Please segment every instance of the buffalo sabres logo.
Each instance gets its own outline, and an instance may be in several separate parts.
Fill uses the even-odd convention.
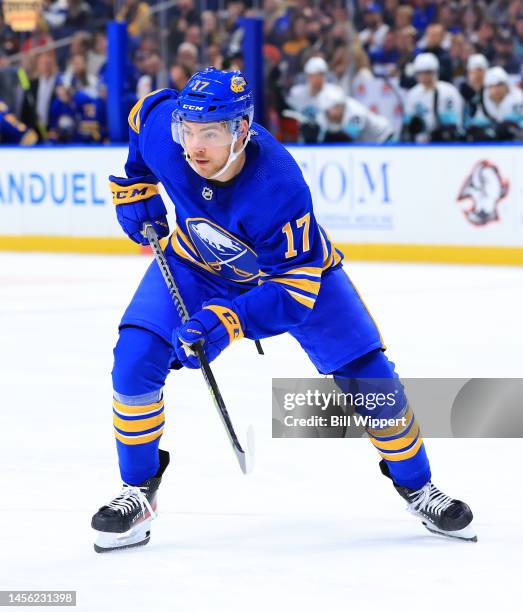
[[[204,199],[208,201],[212,199],[213,195],[213,192],[211,188],[207,186],[206,186],[202,189],[202,193],[201,194]]]
[[[507,180],[503,178],[497,166],[488,161],[483,160],[477,163],[473,168],[470,174],[465,181],[458,195],[457,200],[459,203],[465,201],[470,203],[469,207],[464,209],[465,216],[469,222],[477,226],[482,226],[499,219],[498,210],[498,205],[501,201],[508,194],[509,188],[509,184]]]
[[[249,282],[255,280],[259,275],[259,269],[255,252],[237,238],[219,226],[203,218],[187,219],[187,227],[189,235],[201,258],[212,270],[221,276],[237,282]]]
[[[240,76],[234,76],[233,78],[232,76],[230,87],[232,91],[236,93],[243,93],[247,84],[244,78]]]

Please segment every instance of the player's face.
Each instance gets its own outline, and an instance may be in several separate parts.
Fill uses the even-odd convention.
[[[341,124],[342,122],[345,109],[345,104],[337,104],[331,108],[327,111],[327,115],[330,122],[336,124]]]
[[[436,76],[434,72],[430,71],[421,71],[416,73],[416,77],[418,82],[425,87],[431,87],[435,84],[436,80]]]
[[[311,74],[307,76],[308,81],[310,89],[313,93],[317,92],[321,90],[325,83],[325,75],[322,73],[314,73],[316,74]]]
[[[474,89],[479,90],[483,85],[485,73],[484,69],[476,68],[468,70],[468,82]]]
[[[508,92],[508,88],[504,83],[500,83],[489,87],[488,89],[489,93],[489,96],[493,102],[497,104],[500,103]]]
[[[232,136],[226,124],[221,122],[203,123],[188,122],[184,121],[181,129],[182,129],[184,148],[191,159],[197,172],[203,177],[210,177],[220,170],[224,166],[228,159],[232,140]]]

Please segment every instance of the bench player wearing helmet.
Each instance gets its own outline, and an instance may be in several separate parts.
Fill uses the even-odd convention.
[[[169,460],[168,452],[158,449],[164,426],[163,384],[170,369],[200,367],[189,347],[201,339],[209,361],[217,357],[229,344],[242,338],[259,339],[288,331],[296,339],[321,374],[332,374],[342,388],[350,378],[375,378],[399,390],[395,407],[372,411],[373,418],[400,418],[401,425],[384,430],[369,430],[369,437],[381,456],[382,472],[390,477],[399,493],[430,530],[470,540],[472,514],[467,505],[443,494],[433,484],[422,437],[392,363],[387,359],[378,329],[342,266],[342,257],[315,219],[310,191],[294,158],[261,126],[253,122],[253,96],[242,74],[209,68],[194,75],[180,93],[169,89],[159,90],[140,100],[130,113],[130,143],[125,178],[110,177],[117,218],[132,241],[147,243],[141,232],[144,221],[152,223],[160,237],[169,237],[165,253],[191,317],[183,326],[156,263],[152,262],[123,316],[114,353],[113,382],[113,417],[120,470],[124,485],[122,492],[93,516],[92,525],[99,535],[95,548],[99,552],[148,543],[151,519],[155,516],[158,487]],[[176,207],[176,226],[170,235],[165,208],[156,186],[160,180]]]

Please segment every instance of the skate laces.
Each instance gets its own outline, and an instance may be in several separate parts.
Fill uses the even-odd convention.
[[[416,513],[421,511],[430,514],[440,515],[443,512],[453,503],[453,499],[443,493],[429,481],[424,487],[412,494],[408,508],[411,512]]]
[[[139,487],[135,486],[124,485],[124,487],[119,495],[106,506],[111,509],[126,515],[139,508],[144,512],[148,511],[152,519],[156,519],[156,514],[143,491]]]

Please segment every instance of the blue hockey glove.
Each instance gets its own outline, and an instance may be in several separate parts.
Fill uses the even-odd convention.
[[[151,222],[159,238],[168,236],[169,232],[166,209],[161,197],[158,192],[157,179],[151,175],[142,177],[128,178],[115,177],[111,175],[109,178],[111,191],[113,196],[113,202],[116,206],[117,219],[126,234],[136,243],[146,245],[149,241],[141,234],[144,222]]]
[[[173,336],[173,342],[178,360],[187,368],[196,369],[200,367],[199,361],[191,346],[202,341],[204,351],[209,362],[213,360],[232,342],[243,337],[243,331],[238,315],[231,307],[231,303],[226,300],[217,299],[210,302],[205,303],[203,309],[196,313],[183,325],[175,330]]]

